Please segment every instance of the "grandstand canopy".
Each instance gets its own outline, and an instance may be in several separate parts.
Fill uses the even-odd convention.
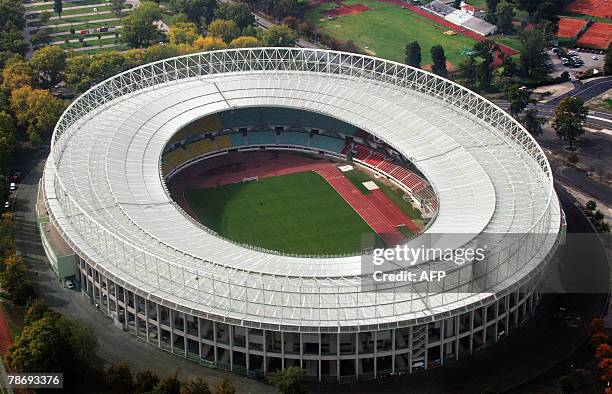
[[[94,88],[72,104],[56,127],[52,154],[45,170],[45,193],[54,221],[75,247],[83,255],[140,292],[201,313],[268,324],[324,326],[375,324],[420,318],[453,311],[515,285],[534,270],[553,248],[559,225],[559,209],[552,188],[550,169],[539,147],[520,125],[491,103],[453,83],[420,70],[365,56],[307,49],[258,48],[197,54],[155,63],[121,74]],[[162,150],[179,129],[204,116],[243,107],[297,108],[335,118],[373,134],[406,156],[426,176],[439,199],[439,213],[426,232],[464,235],[450,238],[448,247],[456,248],[468,243],[489,242],[490,261],[482,269],[487,280],[471,283],[481,272],[473,267],[449,267],[458,273],[438,288],[419,291],[364,292],[360,287],[361,256],[334,258],[310,258],[272,254],[238,246],[207,232],[179,211],[167,193],[160,170]],[[539,233],[537,248],[534,241],[505,235]],[[512,260],[523,245],[529,251]]]

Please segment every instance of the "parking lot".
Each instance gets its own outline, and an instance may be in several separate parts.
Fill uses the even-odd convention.
[[[574,78],[577,73],[592,69],[602,70],[604,65],[605,55],[602,51],[588,50],[591,52],[586,52],[586,50],[581,48],[570,49],[558,48],[554,48],[548,51],[553,67],[552,76],[558,76],[565,71],[568,71]]]

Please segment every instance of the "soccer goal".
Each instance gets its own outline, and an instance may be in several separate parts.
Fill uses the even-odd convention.
[[[254,176],[250,177],[247,177],[242,179],[242,183],[244,184],[248,182],[258,182],[258,176]]]

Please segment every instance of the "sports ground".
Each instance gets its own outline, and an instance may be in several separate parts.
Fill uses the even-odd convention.
[[[231,240],[281,252],[305,255],[358,253],[361,249],[361,234],[374,234],[368,225],[334,190],[325,179],[316,173],[311,171],[261,179],[255,182],[237,183],[211,188],[186,191],[186,199],[203,224]]]
[[[369,10],[335,17],[331,19],[327,17],[327,13],[333,9],[333,3],[321,3],[307,14],[308,19],[316,26],[343,41],[352,40],[360,47],[369,50],[372,55],[400,62],[404,61],[404,50],[407,43],[416,40],[420,43],[422,50],[422,64],[426,65],[431,63],[430,47],[440,44],[444,47],[447,59],[453,64],[459,64],[462,58],[462,52],[474,45],[476,41],[461,34],[450,36],[443,34],[448,28],[410,10],[403,9],[400,5],[382,1],[370,0],[347,0],[342,3],[349,6],[359,4],[365,5]]]
[[[169,188],[175,200],[191,215],[207,227],[232,241],[284,253],[303,255],[335,255],[356,254],[368,247],[399,244],[422,229],[420,213],[400,198],[396,202],[394,197],[402,195],[381,184],[381,189],[366,192],[355,179],[369,180],[368,176],[355,169],[343,174],[338,168],[337,164],[324,159],[315,159],[305,156],[264,152],[236,154],[206,161],[185,171],[169,182]]]

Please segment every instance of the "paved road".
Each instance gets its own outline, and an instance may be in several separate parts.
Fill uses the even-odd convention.
[[[589,80],[590,81],[584,83],[576,80],[574,84],[576,88],[548,101],[547,104],[556,105],[563,99],[567,97],[581,97],[585,102],[599,95],[612,88],[612,76],[603,77]]]
[[[556,107],[563,98],[570,97],[581,97],[585,102],[599,95],[612,88],[612,76],[593,79],[585,83],[578,81],[574,81],[575,88],[571,91],[567,92],[560,96],[545,103],[537,103],[529,105],[528,108],[538,110],[538,114],[547,118],[553,118]],[[612,114],[607,112],[595,111],[590,110],[588,115],[586,125],[588,127],[598,129],[612,129]],[[504,100],[494,102],[500,107],[508,112],[509,108],[509,103]]]
[[[44,256],[36,223],[35,206],[37,191],[37,183],[40,178],[43,164],[41,160],[46,156],[46,152],[41,152],[34,155],[36,165],[19,186],[14,206],[16,225],[16,243],[24,258],[33,285],[40,296],[55,309],[63,313],[92,326],[93,331],[98,339],[99,347],[97,354],[100,364],[123,363],[129,364],[134,370],[150,369],[161,376],[166,376],[178,370],[181,379],[203,377],[213,384],[224,377],[230,377],[240,393],[273,393],[273,388],[261,382],[245,378],[239,375],[200,366],[194,363],[170,354],[144,342],[133,335],[123,332],[114,326],[111,320],[96,310],[87,298],[78,292],[62,288],[55,278],[49,265]],[[22,162],[21,169],[27,171],[27,160]]]
[[[555,169],[555,174],[558,179],[569,184],[585,193],[602,202],[608,206],[612,206],[612,188],[604,184],[595,181],[590,178],[585,170],[579,169],[572,167],[560,166]]]
[[[587,117],[586,126],[595,129],[612,129],[612,114],[599,111],[590,111]],[[538,109],[538,115],[547,118],[552,118],[555,113],[556,106],[546,103],[536,103],[528,106],[529,109]],[[509,112],[509,103],[504,101],[497,101],[494,103],[507,112]]]

